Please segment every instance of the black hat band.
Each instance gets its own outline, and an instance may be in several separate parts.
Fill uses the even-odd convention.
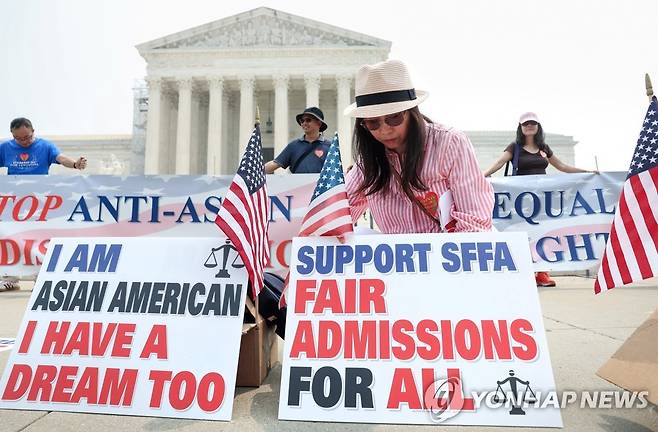
[[[415,89],[411,89],[369,94],[357,96],[355,98],[357,107],[383,104],[397,102],[416,100],[416,94]]]

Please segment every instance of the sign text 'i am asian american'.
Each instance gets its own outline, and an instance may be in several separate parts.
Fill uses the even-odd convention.
[[[229,420],[231,416],[247,281],[246,273],[233,247],[223,238],[99,238],[88,239],[70,238],[52,240],[29,302],[16,344],[0,382],[0,408],[90,412],[115,414]]]

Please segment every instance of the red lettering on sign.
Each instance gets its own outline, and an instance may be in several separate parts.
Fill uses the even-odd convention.
[[[396,368],[394,372],[391,388],[387,405],[387,409],[400,409],[400,404],[407,404],[410,409],[420,409],[422,408],[417,387],[413,375],[411,368]]]
[[[52,321],[49,325],[41,349],[41,354],[59,354],[70,355],[75,352],[79,355],[105,356],[110,344],[112,345],[110,356],[125,358],[130,356],[132,340],[136,325],[132,323],[100,323],[78,322],[69,334],[71,323],[67,321],[62,322]]]
[[[27,325],[26,329],[20,344],[18,352],[21,354],[24,354],[28,352],[37,323],[36,321],[29,321]]]
[[[302,353],[308,358],[316,358],[315,341],[311,322],[307,320],[301,320],[298,324],[291,348],[290,358],[299,358]]]
[[[158,359],[167,359],[167,342],[166,325],[154,325],[148,337],[140,356],[141,359],[148,358],[154,353]]]
[[[521,360],[528,361],[533,360],[537,355],[537,347],[536,342],[533,337],[525,332],[533,332],[534,330],[532,324],[528,321],[524,319],[515,319],[510,326],[510,331],[512,339],[523,346],[514,346],[512,349],[516,357]]]

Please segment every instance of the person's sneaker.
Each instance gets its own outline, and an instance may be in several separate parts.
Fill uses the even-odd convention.
[[[0,291],[8,291],[19,290],[20,286],[19,282],[11,280],[7,280],[3,281],[0,281]]]
[[[556,286],[556,284],[554,280],[552,280],[547,272],[536,272],[535,277],[536,281],[536,285],[539,287],[552,287]]]

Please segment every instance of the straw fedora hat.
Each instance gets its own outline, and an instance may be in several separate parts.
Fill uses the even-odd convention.
[[[355,85],[355,103],[344,109],[344,115],[361,118],[378,117],[406,110],[417,106],[429,96],[428,92],[414,89],[406,64],[398,60],[389,60],[371,65],[364,65],[357,71]]]

